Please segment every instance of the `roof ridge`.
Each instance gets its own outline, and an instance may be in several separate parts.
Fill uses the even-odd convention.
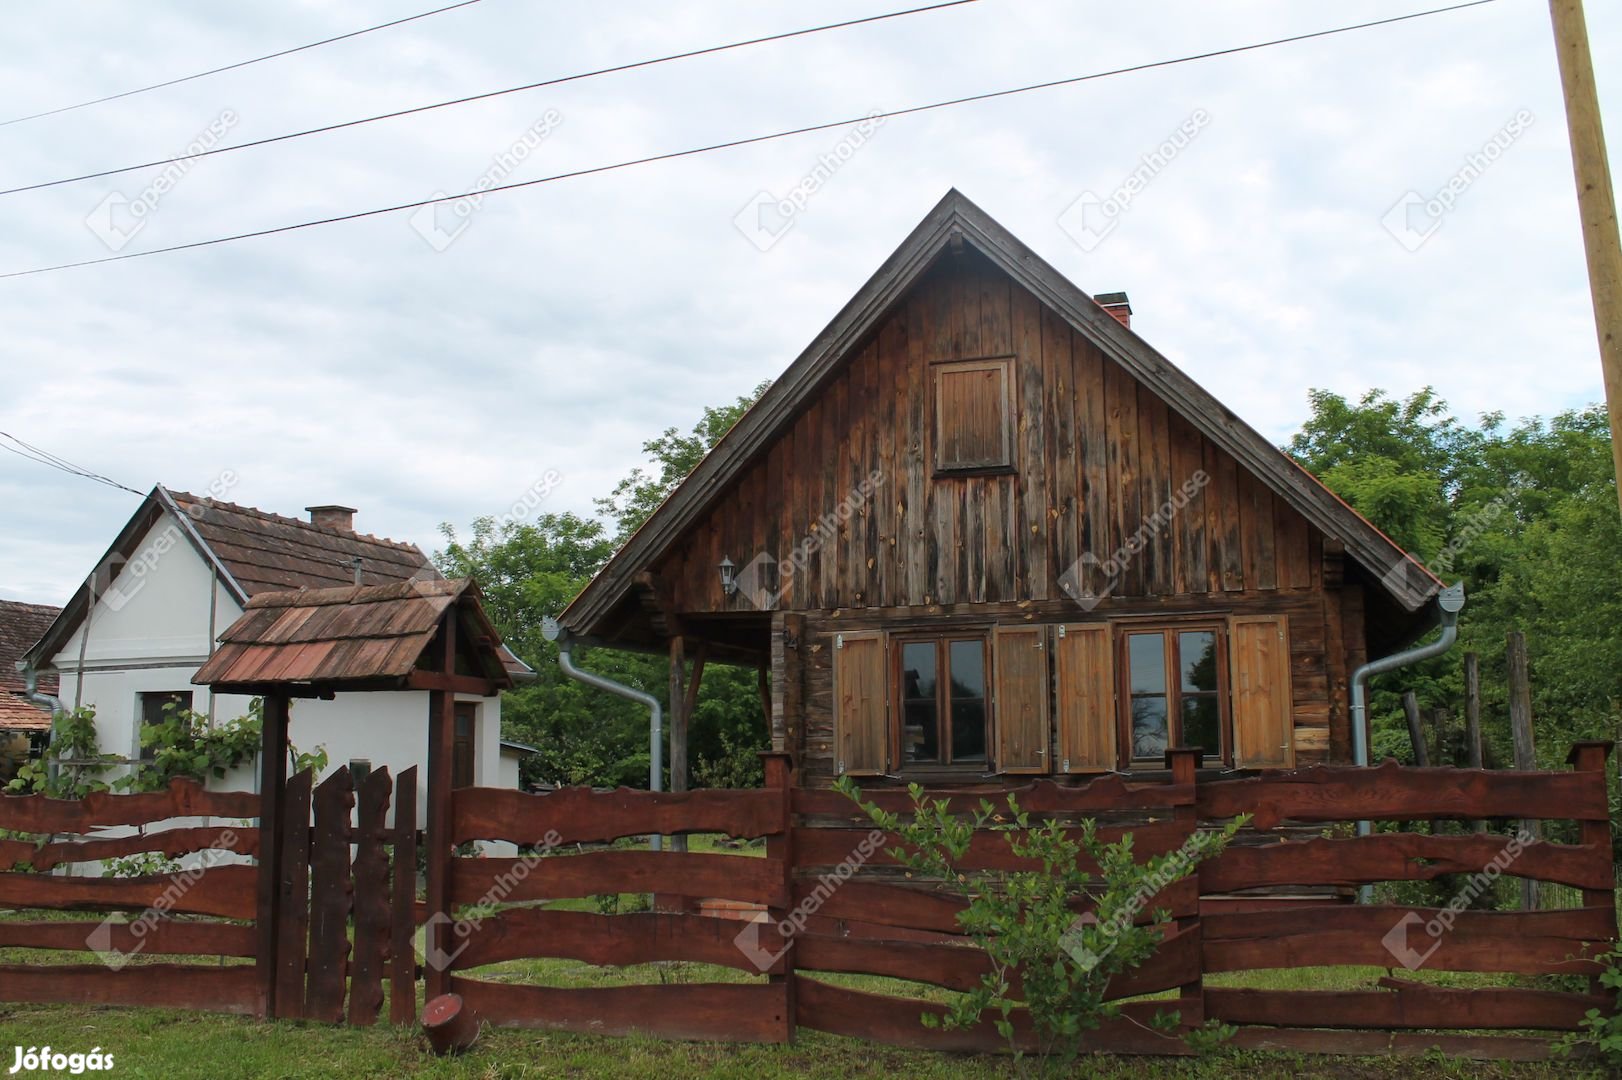
[[[351,538],[380,545],[421,552],[421,548],[413,542],[397,540],[368,533],[349,531],[319,525],[304,519],[295,518],[250,506],[246,506],[178,490],[165,488],[177,501],[184,500],[218,509],[240,513],[294,526],[304,530],[344,538]]]

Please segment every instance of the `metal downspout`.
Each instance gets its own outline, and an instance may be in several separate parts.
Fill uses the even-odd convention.
[[[587,685],[646,706],[650,712],[650,791],[662,791],[663,752],[662,707],[657,698],[645,692],[576,666],[572,657],[572,644],[567,634],[554,618],[548,617],[543,620],[543,637],[557,644],[559,651],[559,665],[564,674]],[[649,839],[652,850],[661,850],[662,838],[656,834]]]
[[[1456,642],[1458,635],[1457,622],[1459,613],[1465,603],[1464,583],[1460,582],[1444,588],[1436,597],[1442,632],[1435,642],[1373,660],[1356,669],[1352,676],[1350,713],[1354,743],[1354,765],[1366,767],[1369,763],[1368,733],[1366,726],[1367,702],[1367,683],[1370,677],[1411,665],[1446,653]],[[1356,828],[1359,836],[1369,835],[1371,831],[1370,821],[1359,821]],[[1367,903],[1372,890],[1366,884],[1359,889],[1360,902]]]
[[[58,718],[66,711],[60,699],[40,692],[37,687],[37,672],[32,664],[19,664],[25,680],[25,697],[32,702],[49,707],[53,711],[48,743],[54,745],[57,735]],[[49,780],[55,781],[59,767],[54,758],[47,755],[47,767]]]

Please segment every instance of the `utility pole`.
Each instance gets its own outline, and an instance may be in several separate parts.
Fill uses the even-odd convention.
[[[1622,246],[1599,108],[1596,82],[1581,0],[1549,0],[1564,97],[1591,292],[1612,433],[1613,461],[1618,481],[1619,509],[1622,509]]]

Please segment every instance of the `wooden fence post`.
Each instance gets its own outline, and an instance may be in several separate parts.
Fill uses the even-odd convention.
[[[1478,654],[1468,651],[1464,657],[1465,703],[1465,748],[1469,768],[1478,770],[1484,768],[1484,760],[1480,720],[1480,679]],[[1482,834],[1488,829],[1486,821],[1478,819],[1471,824],[1473,833]]]
[[[428,921],[425,927],[424,957],[429,961],[424,970],[425,1000],[431,1000],[448,991],[450,974],[439,961],[448,953],[439,944],[444,932],[450,929],[449,877],[455,855],[452,834],[451,796],[454,749],[454,695],[445,691],[431,691],[430,695],[426,848],[426,902]]]
[[[795,860],[793,798],[794,775],[792,754],[786,752],[770,751],[761,753],[765,772],[765,788],[779,793],[781,798],[780,832],[767,838],[767,858],[780,863],[786,908],[769,907],[767,914],[773,926],[782,922],[794,905],[794,882]],[[768,976],[769,983],[784,985],[785,1013],[783,1019],[784,1041],[789,1044],[794,1041],[797,1029],[797,980],[795,972],[795,941],[790,937],[782,954]]]
[[[1567,761],[1576,771],[1591,774],[1601,790],[1602,796],[1608,804],[1608,785],[1606,764],[1614,746],[1610,741],[1577,741],[1569,751]],[[1596,846],[1601,852],[1610,877],[1614,882],[1615,872],[1610,822],[1606,820],[1585,820],[1580,823],[1582,844]],[[1590,908],[1599,907],[1609,913],[1611,938],[1617,938],[1613,890],[1584,888],[1583,893],[1583,906]],[[1590,992],[1602,995],[1605,991],[1597,975],[1590,978]]]
[[[259,797],[260,805],[256,924],[256,960],[260,1017],[267,1019],[275,1017],[276,998],[278,926],[280,918],[280,884],[282,824],[281,820],[287,777],[287,738],[290,702],[286,696],[272,694],[263,698]]]
[[[1187,805],[1176,806],[1173,812],[1174,820],[1188,829],[1191,837],[1198,830],[1197,783],[1203,752],[1198,748],[1175,748],[1166,751],[1165,759],[1170,772],[1170,783],[1177,786],[1187,786],[1196,790],[1196,798]],[[1203,964],[1201,960],[1192,982],[1181,984],[1179,988],[1179,1007],[1185,1024],[1198,1027],[1204,1020]],[[1197,866],[1191,878],[1196,885],[1194,915],[1177,918],[1176,924],[1180,933],[1201,934],[1201,921],[1199,913],[1199,870]],[[1202,943],[1196,940],[1195,956],[1202,956]]]
[[[1509,714],[1513,738],[1515,769],[1523,771],[1536,770],[1535,745],[1533,731],[1528,657],[1524,635],[1518,631],[1511,631],[1507,638],[1509,697]],[[1538,906],[1538,883],[1531,879],[1523,879],[1521,884],[1522,910],[1536,910]],[[1535,839],[1541,838],[1541,822],[1526,818],[1521,825]]]

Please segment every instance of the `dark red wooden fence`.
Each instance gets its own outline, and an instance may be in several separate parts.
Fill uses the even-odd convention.
[[[0,840],[0,907],[142,912],[164,903],[169,913],[140,932],[95,922],[0,921],[0,947],[112,951],[113,964],[0,966],[0,1000],[151,1004],[256,1013],[362,1024],[375,1022],[388,985],[393,1023],[415,1021],[418,978],[431,969],[490,1024],[681,1038],[785,1042],[801,1027],[903,1046],[963,1050],[998,1050],[1003,1041],[990,1027],[950,1032],[921,1026],[919,999],[840,985],[839,975],[882,976],[961,991],[977,983],[988,962],[958,931],[963,898],[904,877],[888,845],[863,849],[871,829],[837,792],[796,788],[788,757],[769,754],[764,790],[674,793],[568,790],[542,795],[473,787],[453,793],[446,850],[447,912],[417,904],[416,774],[375,771],[355,785],[342,768],[313,790],[309,773],[291,779],[284,793],[272,956],[256,958],[255,867],[219,866],[180,886],[177,875],[127,879],[60,877],[26,871],[156,850],[174,857],[214,847],[256,856],[261,833],[253,827],[182,824],[133,836],[85,837],[95,827],[200,817],[253,818],[259,797],[178,783],[165,793],[66,801],[0,798],[0,826],[49,841]],[[1543,1055],[1547,1043],[1481,1031],[1573,1031],[1589,1008],[1610,1009],[1592,958],[1617,940],[1604,744],[1574,748],[1571,771],[1531,773],[1409,768],[1316,768],[1240,780],[1198,781],[1192,754],[1177,751],[1165,780],[1107,776],[1085,783],[930,792],[964,811],[1015,792],[1023,809],[1045,817],[1103,819],[1106,838],[1131,831],[1140,856],[1177,850],[1201,824],[1251,813],[1254,826],[1223,854],[1153,900],[1175,920],[1155,957],[1111,986],[1114,999],[1171,991],[1173,997],[1124,1003],[1126,1018],[1096,1034],[1095,1047],[1120,1052],[1182,1053],[1181,1042],[1150,1032],[1143,1022],[1158,1009],[1178,1009],[1185,1027],[1211,1018],[1239,1025],[1241,1046],[1374,1052],[1423,1049],[1513,1057]],[[1441,910],[1347,903],[1354,886],[1489,871],[1580,888],[1583,906],[1569,910],[1448,912],[1446,933],[1425,930]],[[620,967],[683,960],[741,973],[728,980],[585,988],[533,984],[481,968],[534,957]],[[1345,965],[1388,968],[1375,987],[1351,991],[1289,991],[1213,985],[1210,978],[1237,971]],[[1515,845],[1501,832],[1351,834],[1346,822],[1574,820],[1578,842]],[[1437,987],[1405,969],[1403,946],[1428,970],[1588,976],[1587,990]],[[600,847],[619,838],[700,833],[765,841],[765,856]],[[630,894],[682,897],[670,909],[613,915],[536,906],[540,901]],[[1001,837],[985,833],[971,847],[969,865],[989,869],[1015,866]],[[525,854],[501,858],[455,856],[451,845],[509,840]],[[149,957],[227,956],[227,966],[149,962]],[[868,797],[900,812],[909,806],[904,791],[883,787]],[[794,912],[804,925],[785,939],[772,929]],[[419,966],[411,938],[426,922],[428,947]],[[741,921],[730,908],[754,908],[759,922]],[[1280,889],[1309,896],[1279,907]]]

